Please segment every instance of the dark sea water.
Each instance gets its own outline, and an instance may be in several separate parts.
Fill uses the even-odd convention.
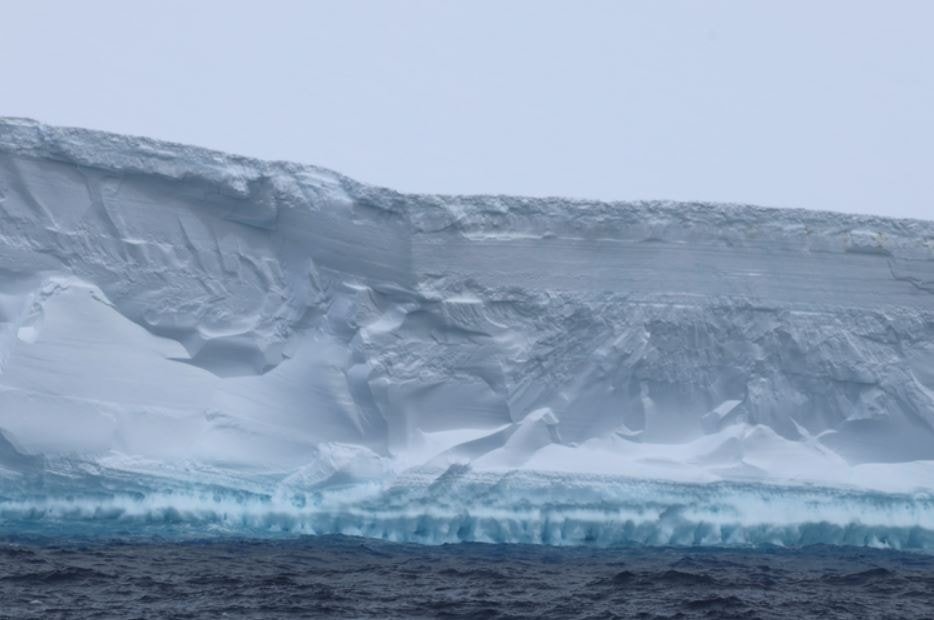
[[[0,618],[14,618],[500,618],[934,618],[934,556],[857,548],[818,546],[796,549],[628,548],[608,549],[472,544],[422,546],[344,537],[310,537],[292,540],[175,542],[54,542],[50,539],[7,539],[0,542]]]

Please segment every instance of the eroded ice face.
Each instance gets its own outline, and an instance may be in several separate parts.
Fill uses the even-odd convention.
[[[627,523],[646,540],[675,540],[657,532],[668,513],[704,541],[792,539],[803,523],[875,523],[859,540],[926,541],[928,532],[934,464],[934,223],[724,205],[587,203],[556,199],[410,196],[364,186],[329,171],[290,164],[262,162],[153,141],[9,120],[0,123],[0,478],[9,523],[29,514],[148,514],[180,501],[180,515],[211,514],[218,507],[198,499],[205,488],[255,494],[259,522],[281,513],[315,531],[368,530],[387,537],[422,540],[498,538],[475,524],[482,484],[492,484],[490,513],[528,534],[502,534],[502,540],[563,541],[548,529],[572,522],[566,541],[602,540]],[[831,515],[823,498],[814,513],[796,508],[768,523],[749,515],[747,484],[795,486],[804,483],[866,494],[851,520]],[[85,492],[106,480],[116,495],[64,510],[27,508],[59,497],[25,499],[40,473],[64,494],[71,479]],[[532,514],[497,491],[508,478],[568,504],[565,513],[533,502]],[[443,501],[434,494],[435,484],[465,467],[471,484]],[[735,515],[729,534],[704,534],[689,524],[713,528],[703,505]],[[678,483],[664,501],[639,498],[637,480]],[[314,504],[321,492],[353,498],[338,508]],[[148,495],[149,508],[119,494],[121,483]],[[578,518],[608,525],[594,534],[579,535]],[[586,496],[608,502],[591,520],[573,511],[593,509]],[[631,509],[656,528],[650,536],[625,515]],[[567,480],[579,481],[583,496],[565,491]],[[693,492],[701,512],[681,510]],[[724,494],[704,484],[740,484]],[[432,533],[413,534],[420,517]],[[789,495],[788,506],[810,505]]]

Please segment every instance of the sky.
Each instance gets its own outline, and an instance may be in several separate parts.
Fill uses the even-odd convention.
[[[363,181],[411,192],[545,195],[614,200],[659,199],[734,202],[934,219],[934,1],[738,0],[553,1],[543,0],[402,1],[81,0],[0,0],[0,114],[185,142],[262,158],[301,161],[334,169]]]

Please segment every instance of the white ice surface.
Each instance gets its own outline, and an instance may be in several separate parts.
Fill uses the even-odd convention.
[[[390,484],[415,470],[437,474],[457,465],[498,476],[518,471],[585,478],[590,475],[692,483],[812,484],[888,494],[934,491],[934,223],[731,205],[651,203],[605,203],[492,196],[416,196],[368,187],[324,169],[279,162],[265,162],[151,140],[0,119],[0,427],[19,448],[7,461],[0,444],[0,482],[15,477],[26,453],[96,465],[109,472],[123,471],[251,489]]]

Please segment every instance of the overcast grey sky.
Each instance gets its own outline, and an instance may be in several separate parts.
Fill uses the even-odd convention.
[[[203,1],[0,0],[0,114],[182,141],[259,157],[297,160],[329,167],[362,180],[410,192],[505,193],[612,199],[658,198],[741,202],[918,217],[934,220],[934,1],[906,1],[541,1]]]

